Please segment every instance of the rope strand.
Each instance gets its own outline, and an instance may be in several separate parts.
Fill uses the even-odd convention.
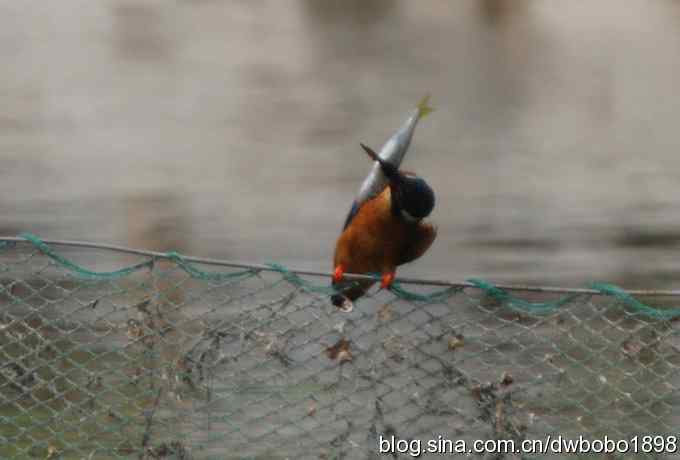
[[[146,268],[152,268],[155,260],[162,259],[172,261],[191,277],[206,280],[221,280],[254,276],[262,271],[278,272],[290,283],[310,292],[330,295],[336,293],[333,287],[328,285],[314,285],[300,276],[333,277],[329,272],[290,269],[280,264],[252,264],[185,256],[173,251],[164,253],[160,252],[134,249],[112,245],[78,241],[44,240],[30,233],[23,233],[18,237],[0,237],[0,248],[13,243],[30,243],[37,249],[65,268],[83,277],[108,279],[121,277]],[[592,283],[589,288],[564,288],[544,286],[528,286],[495,284],[479,279],[470,279],[464,282],[456,282],[408,278],[397,278],[390,289],[395,295],[408,301],[433,302],[442,301],[466,288],[475,288],[516,310],[536,314],[547,314],[553,312],[580,295],[601,295],[615,297],[629,308],[636,314],[662,320],[669,320],[680,317],[680,308],[659,308],[646,305],[633,296],[680,296],[680,290],[627,290],[611,284],[599,283]],[[149,260],[113,271],[99,272],[85,268],[54,252],[50,245],[102,249],[148,257]],[[547,302],[531,302],[513,295],[508,291],[518,291],[538,293],[565,294],[562,298]],[[443,290],[427,293],[413,292],[405,289],[404,284],[424,286],[445,286]],[[237,272],[210,272],[199,269],[194,264],[201,264],[243,269]],[[349,280],[370,280],[377,281],[381,278],[376,274],[345,274]]]

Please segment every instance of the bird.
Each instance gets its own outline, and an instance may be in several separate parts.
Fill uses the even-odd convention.
[[[435,195],[433,190],[424,179],[410,172],[401,171],[392,163],[382,158],[371,148],[361,143],[361,147],[368,156],[378,164],[387,182],[377,194],[358,205],[356,200],[345,221],[344,227],[336,243],[332,284],[335,292],[331,297],[332,303],[343,311],[352,311],[354,301],[361,297],[376,282],[372,280],[344,280],[344,273],[364,274],[369,273],[381,273],[381,288],[390,288],[395,278],[397,266],[416,260],[428,250],[437,236],[437,227],[425,220],[431,213],[435,205]]]

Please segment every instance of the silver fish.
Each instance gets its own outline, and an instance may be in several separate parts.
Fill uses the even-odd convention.
[[[425,96],[419,103],[407,120],[385,143],[382,147],[378,155],[384,160],[389,162],[396,167],[399,167],[409,147],[413,134],[418,123],[421,119],[434,110],[429,104],[429,96]],[[355,201],[357,207],[380,193],[387,184],[387,179],[381,169],[379,163],[375,162],[372,167],[371,171],[363,182]]]

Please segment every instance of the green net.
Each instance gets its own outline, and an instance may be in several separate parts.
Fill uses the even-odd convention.
[[[330,304],[328,280],[300,274],[279,265],[228,269],[191,262],[177,253],[141,257],[104,249],[48,245],[29,234],[21,241],[0,243],[0,458],[131,459],[351,459],[412,458],[410,454],[379,454],[379,439],[426,440],[511,440],[544,439],[548,436],[630,439],[636,436],[680,434],[680,310],[672,306],[674,298],[655,298],[656,308],[613,285],[594,284],[589,291],[560,295],[530,292],[511,293],[480,279],[450,287],[397,284],[389,291],[375,288],[347,314]],[[539,458],[556,455],[471,453],[472,458]],[[650,452],[639,458],[671,458],[667,454]],[[441,454],[423,453],[420,458],[441,458]]]

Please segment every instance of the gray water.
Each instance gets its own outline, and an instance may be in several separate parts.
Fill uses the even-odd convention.
[[[12,235],[27,229],[44,237],[89,240],[254,262],[274,261],[301,268],[329,269],[334,243],[355,192],[370,167],[357,143],[379,146],[402,122],[418,99],[430,92],[437,110],[419,126],[404,166],[428,178],[439,198],[432,218],[439,226],[439,237],[426,257],[399,272],[413,276],[461,279],[477,275],[494,280],[579,285],[598,278],[632,287],[677,287],[680,265],[674,251],[680,243],[680,205],[675,193],[680,175],[677,86],[680,63],[680,3],[668,0],[599,0],[566,2],[515,0],[419,1],[303,1],[129,0],[109,1],[69,0],[33,3],[0,1],[0,216],[0,233]]]

